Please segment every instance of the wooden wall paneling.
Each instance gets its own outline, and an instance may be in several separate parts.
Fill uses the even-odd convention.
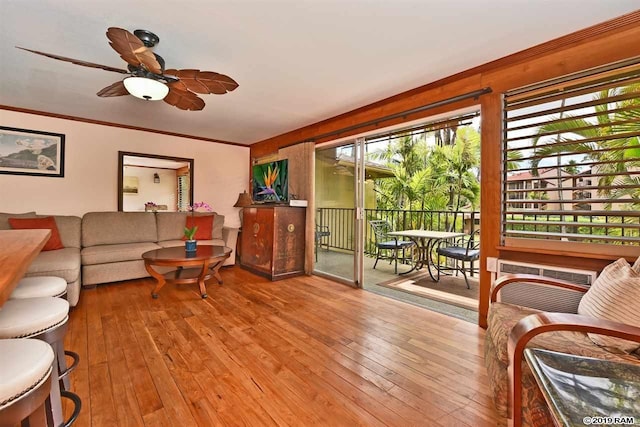
[[[598,258],[586,256],[581,256],[581,254],[558,254],[540,253],[535,250],[529,250],[517,251],[506,249],[500,246],[499,251],[499,258],[512,261],[548,265],[585,270],[590,270],[599,272],[606,266],[615,261],[619,257],[610,257],[606,256],[602,258]],[[628,259],[632,264],[636,259]]]
[[[510,250],[520,252],[528,251],[533,254],[544,253],[562,257],[573,257],[594,258],[608,260],[616,260],[621,257],[625,257],[629,261],[634,262],[640,254],[640,247],[631,245],[616,245],[615,250],[611,251],[607,251],[611,246],[604,244],[540,239],[526,238],[520,238],[506,237],[503,243],[503,247],[498,248],[502,251]]]
[[[331,118],[251,145],[251,157],[260,157],[286,146],[305,140],[313,140],[317,143],[346,136],[358,134],[368,130],[375,129],[375,126],[359,129],[326,139],[314,140],[316,136],[412,109],[424,105],[476,90],[481,89],[480,75],[476,74],[443,85],[438,82],[432,83],[418,90],[412,90]],[[477,101],[466,100],[403,117],[405,118],[379,122],[380,129],[403,122],[431,116],[437,114],[474,105]]]
[[[502,118],[502,95],[497,92],[481,97],[481,168],[480,237],[480,281],[479,304],[479,324],[482,328],[487,326],[487,317],[491,284],[491,275],[486,268],[487,257],[498,257],[497,247],[500,243],[500,224],[501,182],[500,176],[501,166],[501,140]]]
[[[596,38],[577,42],[567,48],[546,53],[545,55],[522,62],[514,63],[502,68],[483,73],[481,83],[492,87],[495,92],[501,92],[554,78],[640,55],[640,25],[607,35],[600,35]]]

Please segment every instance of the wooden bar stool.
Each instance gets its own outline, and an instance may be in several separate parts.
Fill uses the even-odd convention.
[[[18,299],[44,297],[65,297],[67,292],[67,283],[65,279],[59,277],[47,276],[38,276],[36,277],[26,277],[20,280],[9,298],[12,299]]]
[[[49,398],[51,387],[51,376],[54,359],[54,353],[50,345],[40,340],[26,339],[9,339],[0,341],[0,427],[13,426],[20,423],[22,427],[47,427],[47,420],[45,403]]]
[[[79,412],[81,402],[77,395],[68,392],[69,386],[68,374],[76,367],[79,361],[78,355],[74,353],[74,362],[71,367],[67,367],[63,344],[68,324],[68,317],[69,305],[67,301],[60,298],[50,297],[41,297],[39,298],[15,299],[6,301],[0,312],[0,338],[33,338],[42,340],[50,344],[54,351],[54,369],[51,388],[49,409],[55,426],[63,424],[61,401],[61,396],[73,400],[76,407],[74,412]]]

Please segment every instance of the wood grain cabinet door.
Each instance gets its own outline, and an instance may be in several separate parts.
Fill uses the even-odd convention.
[[[282,207],[277,209],[275,213],[276,217],[276,238],[274,244],[274,276],[304,271],[305,235],[305,209]]]
[[[241,260],[242,264],[269,275],[273,274],[272,273],[273,233],[273,208],[245,208],[243,215],[242,251]]]

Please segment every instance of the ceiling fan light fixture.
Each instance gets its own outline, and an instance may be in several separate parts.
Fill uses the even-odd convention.
[[[169,91],[169,89],[167,85],[159,81],[143,77],[126,77],[123,82],[125,87],[130,94],[141,99],[155,101],[161,100],[165,98]]]

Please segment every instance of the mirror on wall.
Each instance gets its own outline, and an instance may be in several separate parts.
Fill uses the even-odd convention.
[[[118,211],[185,211],[192,202],[193,198],[193,173],[194,159],[119,151],[118,168]]]

